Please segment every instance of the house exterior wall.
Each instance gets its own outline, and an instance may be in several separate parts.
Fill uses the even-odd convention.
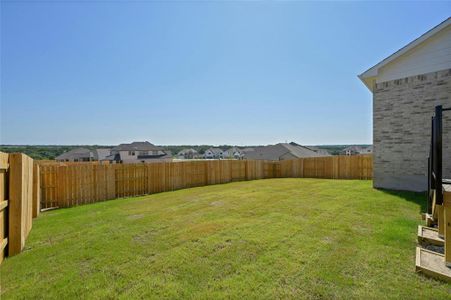
[[[373,134],[374,176],[373,183],[376,188],[422,191],[427,190],[427,158],[429,154],[431,127],[431,119],[436,105],[442,105],[446,107],[451,107],[451,69],[388,81],[376,84],[373,96]],[[444,162],[443,171],[444,178],[451,178],[451,112],[444,113],[443,126],[443,158]]]
[[[415,75],[428,73],[440,70],[451,69],[451,26],[449,26],[438,33],[404,54],[395,60],[382,67],[379,71],[376,82],[379,83]]]
[[[242,153],[237,150],[230,150],[230,149],[223,152],[223,158],[234,159],[238,159],[242,157]]]
[[[129,151],[119,151],[120,157],[120,159],[124,162],[138,162],[137,159],[138,151],[135,151],[135,155],[134,156],[129,154]]]
[[[212,152],[208,150],[204,153],[204,157],[208,159],[211,158],[215,157],[214,156]]]
[[[139,156],[142,151],[135,150],[137,151],[131,151],[136,154],[134,155],[130,155],[129,153],[130,151],[119,151],[120,157],[122,162],[125,163],[131,163],[148,162],[169,161],[173,160],[171,159],[173,158],[163,158],[159,159],[151,158],[142,158],[138,159],[138,154]],[[152,151],[150,150],[146,152],[149,154],[163,154],[163,151],[159,151],[155,150]]]
[[[72,158],[60,159],[55,159],[56,161],[61,162],[82,162],[93,161],[94,159],[90,157],[70,157]]]
[[[216,159],[223,158],[223,152],[215,153],[214,153],[210,150],[206,150],[204,154],[204,158],[209,159]]]
[[[169,162],[174,160],[171,158],[157,158],[159,159],[153,158],[155,159],[130,159],[122,160],[122,163],[127,164],[145,163],[150,163],[165,162]]]

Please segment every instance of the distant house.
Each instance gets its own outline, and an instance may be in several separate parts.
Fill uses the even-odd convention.
[[[273,145],[254,147],[253,151],[249,151],[245,152],[245,159],[266,160],[277,161],[284,160],[300,158],[311,157],[316,157],[329,156],[331,155],[318,153],[314,151],[307,147],[299,145],[295,143],[278,143],[280,144]]]
[[[119,163],[144,163],[149,162],[164,161],[168,161],[172,160],[172,156],[170,152],[165,150],[146,141],[144,142],[135,142],[128,144],[121,144],[111,149],[111,154],[107,158],[108,161]]]
[[[372,146],[365,147],[361,146],[350,146],[345,148],[339,153],[342,155],[346,155],[348,156],[355,155],[372,154],[373,150]]]
[[[106,161],[108,156],[111,155],[111,149],[105,148],[99,148],[92,151],[94,160],[99,161]]]
[[[191,148],[192,149],[184,149],[180,151],[177,155],[177,158],[182,159],[192,159],[199,158],[199,154],[196,150]]]
[[[205,159],[222,159],[223,157],[223,150],[219,148],[210,148],[205,151],[204,156]]]
[[[75,148],[60,155],[55,158],[56,161],[63,162],[82,162],[91,161],[95,160],[94,155],[92,151],[86,148]]]
[[[373,152],[373,146],[366,146],[368,147],[364,147],[363,151],[359,154],[372,154]]]
[[[223,152],[223,158],[230,159],[241,159],[244,155],[244,154],[241,149],[240,149],[236,147],[232,147]]]
[[[382,188],[404,190],[423,191],[427,189],[428,158],[431,138],[431,118],[434,114],[435,106],[442,105],[444,109],[451,107],[451,17],[439,24],[364,72],[358,76],[373,94],[373,128],[374,166],[373,183],[375,187]],[[451,115],[443,114],[443,155],[451,153]],[[443,178],[451,178],[451,159],[443,159]]]
[[[252,147],[248,147],[246,148],[242,148],[241,151],[242,152],[244,153],[253,151],[256,150]]]
[[[303,146],[307,148],[308,148],[313,151],[317,153],[322,156],[330,156],[331,154],[328,150],[313,146]],[[294,145],[301,146],[296,143],[292,142],[290,144]]]
[[[247,153],[255,151],[255,147],[246,147],[248,148],[244,148],[240,149],[241,153],[241,159],[245,159],[247,154]]]

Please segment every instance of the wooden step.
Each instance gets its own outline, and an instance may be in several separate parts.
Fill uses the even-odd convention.
[[[425,213],[423,213],[422,216],[422,220],[425,220],[426,221],[426,225],[429,227],[436,225],[437,222],[436,221],[431,214]]]
[[[416,271],[424,274],[430,277],[445,281],[451,283],[451,268],[445,266],[445,262],[444,255],[439,253],[428,250],[418,246],[416,249]]]
[[[440,246],[444,246],[444,239],[440,237],[439,237],[437,228],[428,227],[419,225],[418,228],[418,242],[423,245],[424,243]]]

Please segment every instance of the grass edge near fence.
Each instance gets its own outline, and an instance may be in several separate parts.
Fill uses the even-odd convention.
[[[41,185],[40,183],[42,208],[57,207],[70,207],[76,205],[96,202],[121,197],[150,194],[199,186],[204,186],[228,182],[272,178],[323,178],[346,179],[372,179],[372,156],[337,156],[305,158],[279,161],[245,160],[214,160],[175,162],[159,162],[147,164],[118,164],[106,165],[98,164],[74,163],[67,165],[65,163],[40,165]]]

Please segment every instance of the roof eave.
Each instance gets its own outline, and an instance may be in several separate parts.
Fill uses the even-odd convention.
[[[364,74],[360,74],[362,75],[358,75],[358,77],[365,85],[372,93],[374,89],[374,86],[377,76],[364,76]]]
[[[436,26],[425,33],[408,44],[384,59],[358,76],[367,87],[373,92],[374,81],[378,75],[379,69],[403,55],[419,45],[429,38],[436,34],[445,28],[451,25],[451,16]]]

